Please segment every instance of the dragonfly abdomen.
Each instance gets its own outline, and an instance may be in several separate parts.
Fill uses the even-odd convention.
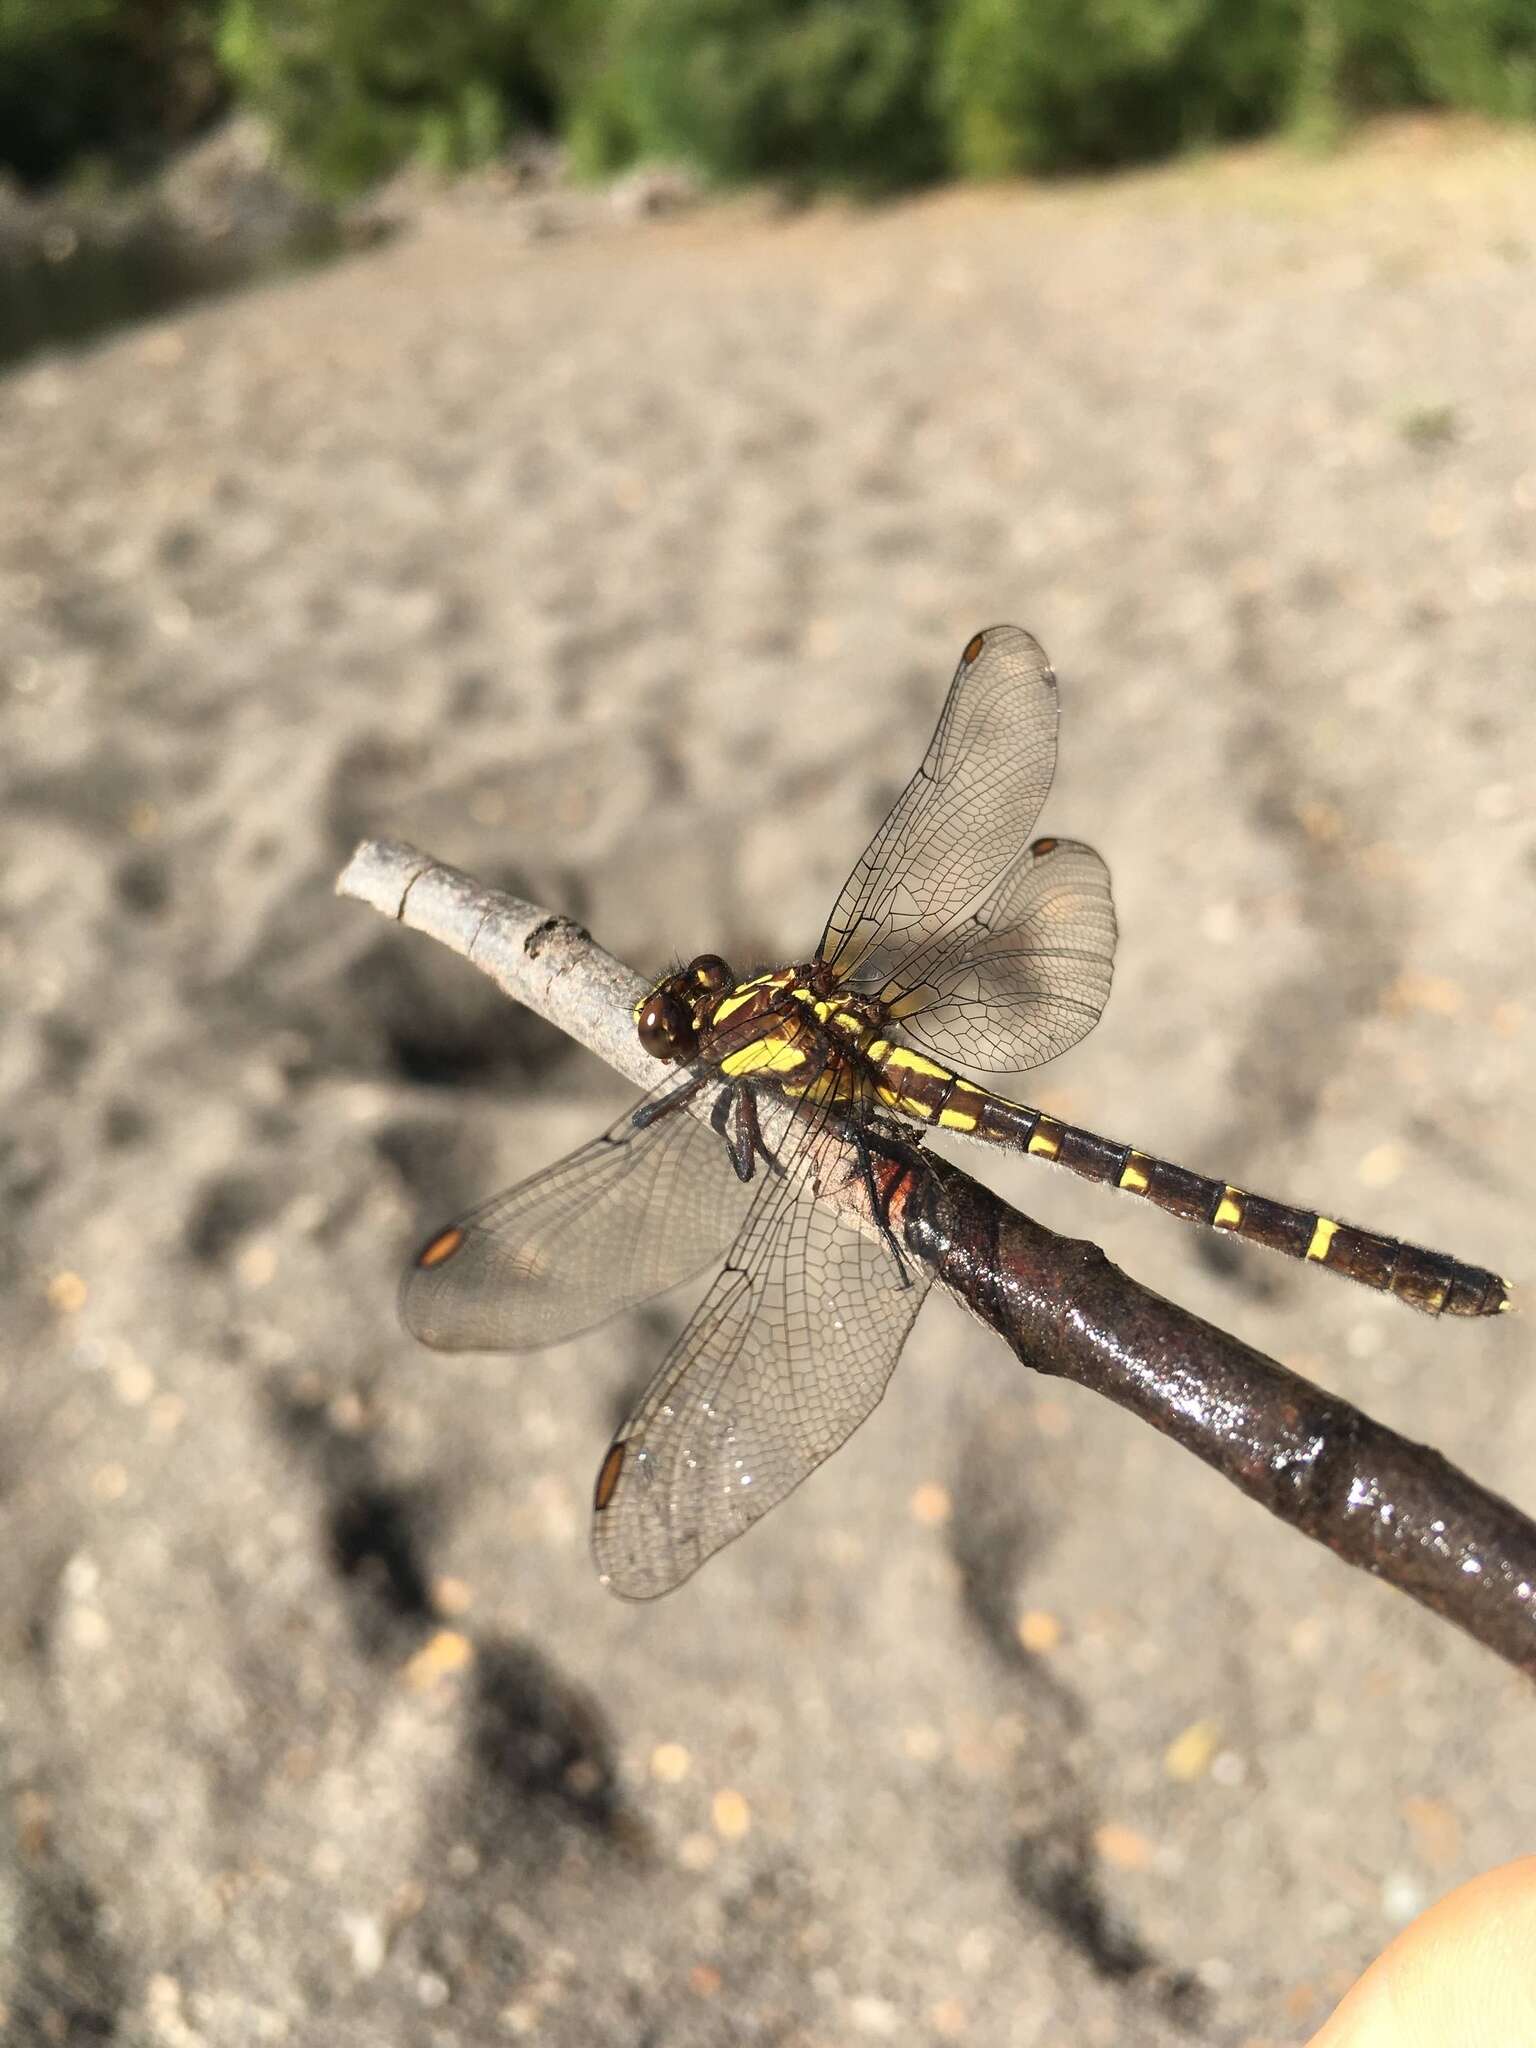
[[[1324,1266],[1374,1290],[1386,1292],[1427,1313],[1477,1316],[1496,1313],[1509,1305],[1507,1289],[1498,1275],[1435,1252],[1352,1226],[1322,1214],[1260,1196],[1055,1119],[1034,1108],[986,1094],[974,1134],[1053,1161],[1084,1178],[1131,1193],[1184,1220],[1201,1222],[1244,1241]]]
[[[934,1127],[978,1135],[980,1122],[989,1098],[985,1092],[946,1067],[906,1047],[875,1037],[863,1047],[863,1055],[874,1075],[874,1092],[881,1107]]]

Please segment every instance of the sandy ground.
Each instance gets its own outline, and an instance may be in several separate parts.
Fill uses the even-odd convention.
[[[597,1586],[585,1550],[587,1488],[611,1426],[677,1323],[671,1305],[544,1358],[444,1361],[396,1326],[394,1276],[420,1229],[578,1143],[626,1091],[427,943],[330,894],[354,837],[389,831],[578,916],[638,967],[711,946],[745,966],[803,951],[875,817],[918,757],[960,644],[999,617],[1033,627],[1063,676],[1063,759],[1043,828],[1093,840],[1114,870],[1122,930],[1116,992],[1099,1031],[1029,1091],[1050,1108],[1230,1179],[1528,1274],[1536,845],[1536,151],[1409,129],[1327,167],[1245,156],[1101,187],[958,194],[869,214],[713,208],[676,222],[528,243],[481,213],[0,383],[0,1043],[3,1317],[0,1998],[20,2043],[661,2044],[923,2042],[1023,2048],[1296,2043],[1404,1918],[1459,1879],[1536,1845],[1531,1690],[1459,1635],[1271,1522],[1185,1456],[1088,1396],[1033,1381],[947,1302],[931,1301],[878,1415],[801,1493],[665,1604],[627,1608]],[[1440,1326],[1310,1269],[1243,1253],[1026,1161],[987,1166],[1010,1196],[1536,1508],[1529,1323]]]

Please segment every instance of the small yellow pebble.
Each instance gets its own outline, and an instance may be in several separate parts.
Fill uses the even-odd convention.
[[[119,1400],[126,1406],[135,1407],[142,1406],[150,1400],[155,1391],[155,1379],[150,1369],[139,1360],[129,1359],[119,1365],[113,1375],[114,1390]]]
[[[1337,807],[1323,800],[1310,800],[1299,804],[1297,811],[1298,819],[1306,836],[1318,844],[1331,844],[1341,837],[1344,827],[1343,817]]]
[[[926,1482],[917,1488],[912,1497],[910,1505],[914,1518],[924,1527],[937,1527],[948,1521],[952,1511],[952,1501],[948,1489],[936,1482]]]
[[[1203,1776],[1209,1768],[1220,1742],[1220,1726],[1215,1720],[1203,1719],[1188,1726],[1166,1748],[1163,1759],[1165,1775],[1176,1783],[1191,1783]]]
[[[1121,1870],[1138,1871],[1148,1869],[1153,1859],[1153,1845],[1145,1835],[1127,1825],[1107,1821],[1095,1830],[1094,1843],[1098,1854],[1103,1861]]]
[[[1384,1008],[1394,1011],[1420,1011],[1444,1017],[1453,1017],[1461,1011],[1465,998],[1463,987],[1446,977],[1406,972],[1397,977],[1386,989],[1382,1002]]]
[[[1058,1647],[1062,1637],[1062,1624],[1057,1616],[1045,1610],[1026,1610],[1019,1618],[1016,1629],[1017,1637],[1022,1647],[1035,1654],[1046,1654]]]
[[[443,1629],[436,1632],[405,1664],[403,1674],[407,1683],[417,1690],[427,1690],[445,1677],[462,1671],[473,1659],[473,1646],[469,1638],[454,1630]]]
[[[1374,1147],[1361,1158],[1356,1169],[1358,1179],[1365,1187],[1380,1188],[1390,1185],[1401,1177],[1407,1163],[1404,1149],[1398,1144],[1386,1142]]]
[[[355,1389],[346,1389],[339,1392],[328,1402],[326,1410],[328,1420],[337,1431],[344,1435],[359,1435],[367,1426],[368,1416],[363,1400]]]
[[[942,1749],[942,1739],[938,1731],[930,1726],[919,1724],[904,1728],[900,1739],[902,1752],[909,1760],[921,1763],[930,1763],[938,1757]]]
[[[52,1307],[62,1314],[75,1314],[84,1306],[88,1296],[88,1290],[85,1282],[78,1273],[68,1270],[64,1270],[55,1274],[48,1283],[47,1296]]]
[[[748,1802],[737,1790],[723,1787],[713,1798],[711,1807],[712,1821],[717,1832],[725,1841],[741,1840],[750,1830],[751,1816]]]
[[[683,1746],[674,1742],[658,1744],[651,1754],[650,1765],[652,1776],[660,1782],[668,1784],[680,1783],[688,1774],[691,1763],[690,1755]]]
[[[276,1274],[278,1262],[275,1246],[265,1240],[257,1240],[243,1249],[237,1260],[237,1271],[243,1286],[257,1291],[267,1286]]]

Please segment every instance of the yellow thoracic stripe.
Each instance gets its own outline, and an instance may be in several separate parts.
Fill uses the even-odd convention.
[[[1305,1255],[1310,1260],[1322,1261],[1326,1259],[1333,1238],[1339,1227],[1337,1222],[1319,1215]]]
[[[780,1034],[771,1034],[755,1040],[720,1060],[720,1071],[733,1078],[751,1074],[789,1074],[804,1065],[806,1057],[804,1050]]]
[[[738,985],[720,999],[714,1010],[712,1021],[718,1025],[740,1010],[763,988],[783,984],[782,974],[768,974]]]

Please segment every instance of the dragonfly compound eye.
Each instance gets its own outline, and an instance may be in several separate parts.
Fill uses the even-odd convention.
[[[676,995],[664,989],[655,990],[637,1014],[637,1029],[642,1048],[653,1057],[664,1060],[679,1060],[692,1057],[696,1049],[696,1038],[692,1013],[687,1004]]]
[[[696,987],[705,993],[720,994],[733,985],[733,977],[730,968],[719,955],[700,955],[692,961],[687,971],[687,978]]]

